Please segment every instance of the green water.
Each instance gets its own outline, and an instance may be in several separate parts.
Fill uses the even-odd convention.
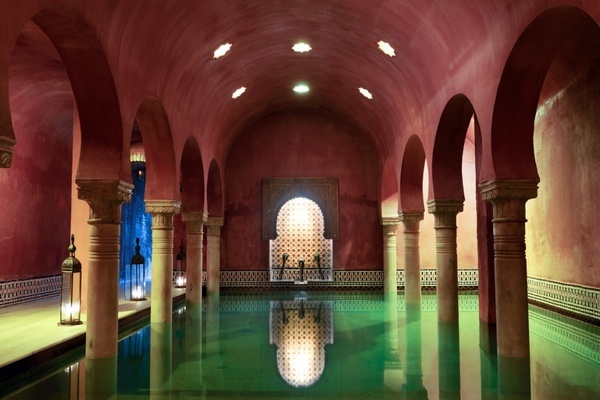
[[[510,360],[511,368],[499,367],[498,357],[481,349],[477,298],[476,294],[460,294],[460,319],[458,324],[438,324],[436,295],[423,294],[421,307],[406,307],[402,294],[388,302],[377,292],[355,293],[294,292],[269,295],[221,295],[220,299],[207,299],[201,308],[181,308],[174,313],[172,324],[146,326],[120,341],[116,366],[103,367],[87,360],[62,368],[56,373],[6,398],[11,399],[76,399],[107,398],[130,399],[382,399],[600,399],[600,329],[530,306],[530,360]],[[522,378],[528,371],[530,380]]]

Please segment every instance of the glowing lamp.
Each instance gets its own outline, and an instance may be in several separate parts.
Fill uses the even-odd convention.
[[[176,257],[175,274],[174,279],[175,277],[175,287],[182,288],[186,287],[186,269],[187,271],[186,262],[186,254],[184,250],[183,238],[181,241],[180,250]]]
[[[74,235],[71,235],[71,242],[68,248],[69,256],[62,262],[62,285],[60,303],[60,320],[59,325],[74,325],[83,324],[80,319],[81,311],[81,287],[82,277],[81,273],[82,267],[80,262],[75,256],[76,248],[74,244]]]
[[[136,238],[135,254],[131,259],[131,261],[128,267],[128,276],[126,280],[127,284],[126,283],[125,300],[140,301],[146,300],[146,296],[145,259],[140,253],[139,238]]]

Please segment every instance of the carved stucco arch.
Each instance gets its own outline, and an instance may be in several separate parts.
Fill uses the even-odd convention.
[[[263,229],[262,236],[264,240],[275,239],[277,236],[276,226],[277,216],[282,206],[288,201],[297,197],[305,197],[313,201],[318,205],[322,212],[324,217],[324,237],[327,239],[339,239],[338,202],[338,182],[337,178],[265,178],[263,181]]]

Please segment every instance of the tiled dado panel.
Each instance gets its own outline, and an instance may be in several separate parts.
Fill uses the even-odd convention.
[[[317,278],[317,272],[313,270],[307,271],[305,277],[308,279],[310,284],[315,284],[320,286],[367,287],[383,286],[383,271],[332,270],[332,280],[323,281],[316,279],[312,280],[311,273]],[[226,287],[278,286],[283,283],[293,283],[292,276],[285,275],[283,281],[276,281],[279,275],[278,271],[221,271],[221,286]],[[476,288],[478,285],[478,271],[475,269],[460,269],[458,272],[458,285],[462,288]],[[421,286],[425,288],[435,288],[437,281],[437,271],[434,269],[421,269]],[[398,287],[403,287],[405,284],[405,274],[403,269],[397,272]]]
[[[61,275],[52,276],[32,279],[8,281],[0,282],[0,307],[5,307],[7,306],[59,295],[61,288]]]
[[[593,288],[576,285],[572,285],[530,277],[528,277],[528,294],[529,300],[535,303],[552,308],[559,312],[573,315],[581,319],[588,320],[596,323],[600,322],[600,289]]]

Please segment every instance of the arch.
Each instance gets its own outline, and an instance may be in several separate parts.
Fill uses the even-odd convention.
[[[104,179],[119,179],[126,182],[131,181],[128,157],[123,155],[123,126],[115,84],[108,61],[96,34],[75,10],[63,7],[53,6],[38,11],[31,19],[50,39],[56,48],[66,69],[76,102],[81,129],[81,150],[77,176],[77,180]]]
[[[424,149],[421,141],[416,135],[412,135],[407,141],[403,156],[400,180],[400,209],[408,211],[424,211],[423,190],[423,176],[425,161],[426,159]]]
[[[539,181],[534,155],[533,140],[534,122],[542,87],[552,61],[570,32],[595,23],[593,19],[581,9],[571,6],[558,6],[546,10],[528,25],[517,41],[507,60],[499,85],[493,113],[491,137],[493,166],[496,179],[525,179]]]
[[[398,217],[398,180],[397,175],[393,161],[390,157],[385,160],[382,176],[381,187],[381,194],[380,204],[382,217]]]
[[[305,197],[315,202],[321,210],[325,218],[324,237],[328,239],[339,239],[338,202],[338,182],[336,178],[268,178],[263,180],[263,239],[274,239],[277,237],[276,226],[276,219],[282,206],[288,201],[296,197]]]
[[[146,96],[138,109],[136,116],[143,140],[146,157],[146,168],[147,178],[145,200],[151,200],[162,199],[179,200],[179,191],[173,142],[169,121],[166,113],[159,99],[153,96]]]
[[[181,190],[182,212],[200,212],[204,211],[204,173],[202,159],[198,144],[194,137],[189,137],[185,143],[184,148],[182,153],[180,170],[181,178]]]
[[[429,199],[444,199],[461,200],[465,199],[463,186],[462,165],[463,151],[467,133],[471,121],[475,116],[475,131],[479,129],[473,106],[466,96],[459,94],[451,98],[442,113],[435,140],[431,162],[432,166],[429,195]]]
[[[207,184],[207,203],[209,216],[222,217],[223,215],[223,195],[221,171],[216,160],[212,160],[209,168]]]

